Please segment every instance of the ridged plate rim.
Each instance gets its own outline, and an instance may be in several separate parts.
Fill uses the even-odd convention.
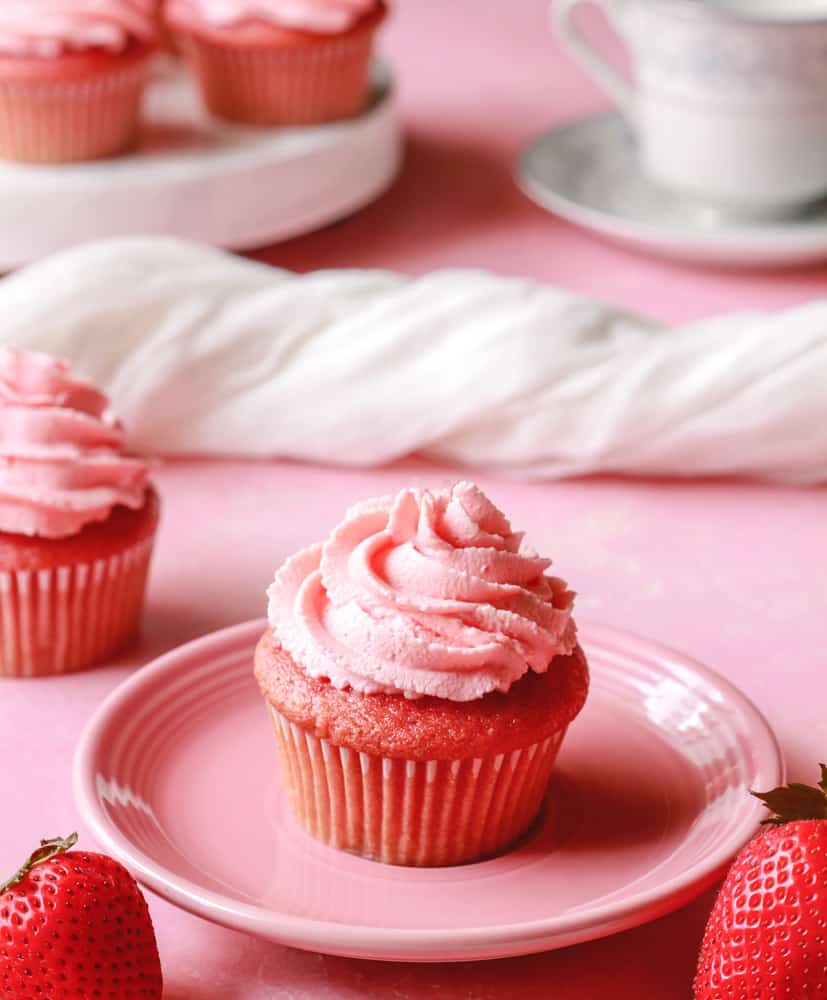
[[[468,960],[525,954],[585,941],[634,926],[660,916],[688,902],[718,879],[731,858],[753,833],[763,810],[760,803],[745,798],[738,822],[723,841],[703,859],[655,887],[596,907],[543,919],[469,928],[437,929],[376,927],[319,920],[258,906],[206,889],[158,863],[129,839],[108,816],[98,792],[97,780],[110,731],[124,711],[140,700],[145,687],[204,670],[206,664],[249,646],[250,653],[267,622],[256,620],[213,633],[172,650],[138,671],[108,696],[89,721],[75,750],[73,781],[77,806],[100,846],[127,865],[145,885],[174,904],[217,923],[295,947],[344,956],[416,961]],[[747,732],[755,771],[747,777],[750,787],[769,787],[783,780],[784,770],[780,749],[768,722],[748,698],[721,675],[676,650],[621,629],[581,621],[580,636],[587,653],[599,662],[599,649],[658,664],[665,673],[715,693],[714,699],[733,719],[733,738]]]

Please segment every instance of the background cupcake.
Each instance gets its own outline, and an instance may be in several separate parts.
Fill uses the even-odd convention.
[[[154,14],[155,0],[1,0],[0,5],[0,158],[37,163],[69,162],[101,158],[121,153],[135,143],[140,105],[155,40]]]
[[[286,125],[318,123],[352,116],[362,111],[368,99],[370,62],[374,34],[387,12],[381,0],[166,0],[166,17],[180,48],[199,81],[207,108],[218,117],[256,125]]]
[[[165,14],[166,0],[152,0],[154,8],[154,17],[157,42],[160,49],[170,55],[176,55],[175,44],[167,23]]]
[[[501,851],[526,830],[540,807],[552,766],[568,726],[586,700],[588,672],[571,616],[573,595],[561,580],[545,575],[550,562],[532,553],[502,515],[475,486],[462,482],[449,491],[404,490],[397,496],[357,504],[324,544],[301,552],[284,563],[269,591],[269,628],[256,649],[256,675],[268,704],[280,748],[282,775],[295,816],[308,832],[331,845],[390,863],[417,865],[457,864]]]
[[[82,669],[110,655],[132,636],[138,625],[159,511],[158,498],[148,480],[148,464],[124,453],[124,434],[109,409],[107,398],[90,385],[70,378],[68,364],[43,354],[0,350],[0,676],[40,676]]]

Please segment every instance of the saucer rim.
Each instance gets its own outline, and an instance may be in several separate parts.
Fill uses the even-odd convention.
[[[428,930],[357,925],[305,917],[249,903],[203,888],[145,855],[104,813],[97,790],[97,761],[105,753],[106,731],[112,717],[139,696],[141,689],[166,674],[171,679],[196,668],[203,657],[215,657],[249,641],[251,648],[267,622],[258,619],[212,633],[173,649],[136,672],[105,699],[85,728],[75,751],[73,781],[77,807],[98,843],[130,867],[145,885],[179,907],[217,923],[296,947],[338,955],[412,961],[443,961],[501,957],[530,953],[593,939],[647,922],[681,906],[718,880],[733,855],[752,834],[762,809],[759,802],[744,804],[744,821],[707,857],[652,888],[606,904],[598,904],[581,914],[467,928]],[[747,696],[719,673],[670,647],[622,629],[582,621],[585,643],[609,643],[631,653],[634,649],[686,671],[723,694],[734,717],[746,727],[752,749],[755,781],[775,783],[784,779],[784,763],[778,742],[767,720]]]
[[[517,185],[530,200],[550,213],[599,235],[658,254],[699,263],[712,263],[743,267],[775,267],[796,266],[827,258],[827,213],[802,227],[800,220],[757,220],[753,222],[735,220],[716,229],[703,228],[687,223],[645,221],[616,212],[595,207],[554,185],[534,168],[536,157],[551,142],[562,140],[564,136],[615,124],[629,131],[619,110],[605,109],[563,121],[537,134],[522,147],[517,159],[514,172]]]

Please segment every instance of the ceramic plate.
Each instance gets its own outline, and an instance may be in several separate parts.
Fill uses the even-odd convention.
[[[526,194],[543,207],[567,219],[603,235],[658,254],[699,263],[744,267],[792,266],[827,258],[827,200],[817,203],[797,217],[771,222],[748,221],[723,214],[713,206],[671,193],[648,181],[639,169],[634,139],[620,114],[612,112],[566,124],[539,137],[524,152],[518,164],[517,179]]]
[[[0,163],[0,271],[17,267],[81,242],[139,234],[181,237],[237,250],[275,243],[316,229],[347,216],[374,200],[390,185],[402,163],[402,144],[394,91],[388,71],[378,63],[374,69],[374,91],[369,106],[357,118],[316,126],[292,128],[255,128],[219,122],[205,114],[191,78],[172,60],[160,63],[147,94],[142,131],[136,150],[127,155],[86,163],[49,166]]]
[[[782,779],[782,766],[773,734],[752,704],[718,675],[666,648],[606,627],[580,626],[593,677],[589,701],[565,741],[543,814],[523,843],[494,860],[458,867],[419,870],[385,866],[322,846],[292,823],[278,777],[275,738],[251,672],[253,649],[265,623],[251,622],[182,646],[137,673],[104,702],[84,733],[75,758],[75,789],[79,806],[101,846],[127,864],[148,886],[175,903],[206,918],[292,946],[346,956],[426,961],[492,958],[560,947],[628,928],[679,907],[716,880],[729,858],[754,831],[763,809],[746,789],[770,787]]]

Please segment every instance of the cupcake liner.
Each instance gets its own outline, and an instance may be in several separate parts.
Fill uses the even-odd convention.
[[[0,157],[28,163],[59,163],[102,158],[120,153],[134,145],[137,135],[141,98],[150,63],[148,49],[146,53],[80,78],[54,79],[0,78]]]
[[[373,36],[376,24],[344,36],[297,46],[235,46],[218,42],[192,32],[179,31],[177,38],[182,52],[198,81],[207,109],[218,117],[249,124],[266,126],[311,124],[351,117],[364,110],[369,90],[369,70]]]
[[[49,676],[83,669],[109,656],[131,637],[139,623],[154,540],[152,536],[110,557],[39,570],[0,571],[0,676],[13,677]]]
[[[177,56],[177,46],[172,32],[166,20],[163,2],[158,2],[156,6],[155,15],[155,27],[157,44],[160,51],[172,56]]]
[[[390,864],[421,866],[455,865],[490,856],[510,846],[528,827],[540,809],[552,767],[567,729],[559,730],[540,742],[506,753],[465,759],[419,761],[384,758],[340,747],[318,738],[288,720],[268,703],[279,747],[283,778],[293,814],[307,833],[330,846]]]

